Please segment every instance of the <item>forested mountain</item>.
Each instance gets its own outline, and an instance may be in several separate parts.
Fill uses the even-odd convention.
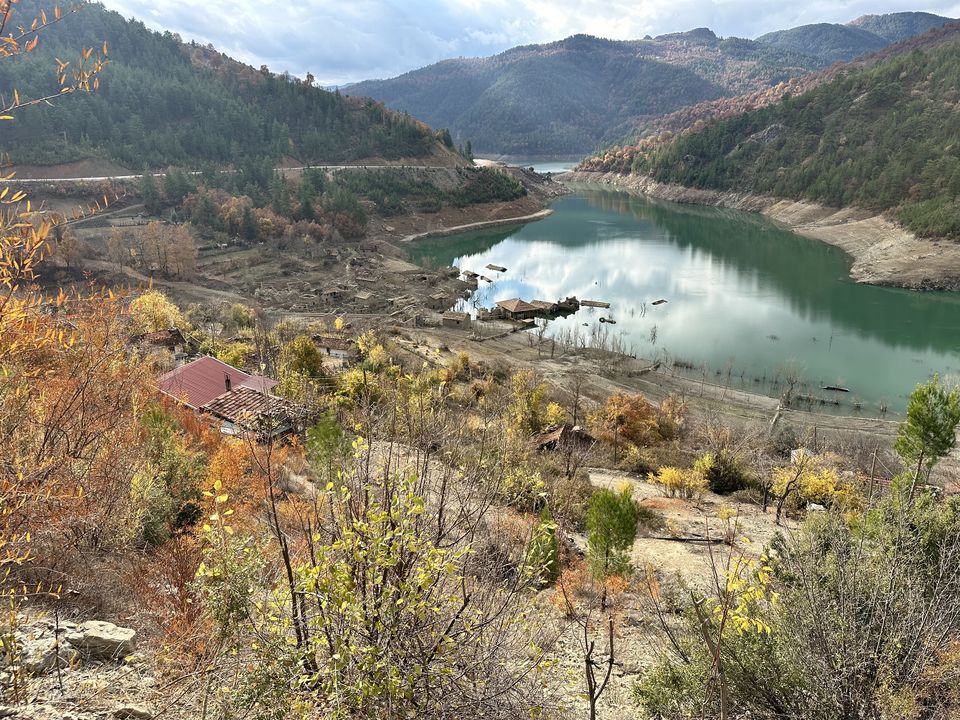
[[[757,38],[759,42],[788,51],[809,53],[828,63],[848,59],[880,49],[890,42],[878,35],[860,28],[837,24],[821,23],[768,33]]]
[[[656,181],[817,201],[834,206],[857,206],[882,211],[892,210],[905,226],[921,235],[960,237],[960,112],[960,23],[930,35],[936,41],[923,48],[920,43],[907,43],[903,51],[869,66],[840,73],[833,79],[797,97],[786,96],[775,104],[720,121],[644,153],[637,154],[632,169],[651,175]]]
[[[6,62],[0,77],[0,91],[7,97],[15,86],[22,96],[36,97],[57,91],[55,58],[77,59],[81,48],[108,44],[110,63],[103,72],[98,93],[79,93],[48,106],[25,110],[3,128],[0,146],[15,162],[49,164],[100,156],[132,168],[238,162],[251,157],[291,158],[299,162],[341,162],[373,155],[388,158],[425,156],[440,147],[431,130],[419,122],[365,98],[345,98],[292,78],[245,66],[208,47],[182,43],[176,35],[151,32],[140,22],[127,20],[95,3],[44,30],[36,51]],[[25,0],[17,6],[17,23],[27,23],[47,5],[37,0]]]
[[[863,16],[845,25],[823,23],[806,25],[786,30],[768,33],[756,39],[760,42],[788,51],[810,54],[827,63],[846,60],[875,51],[889,44],[916,36],[950,22],[949,18],[922,12],[902,12],[882,15],[869,15]]]
[[[406,111],[437,127],[451,127],[456,141],[471,140],[475,151],[521,155],[545,155],[587,152],[604,140],[622,137],[634,117],[660,115],[700,101],[753,90],[820,66],[810,57],[735,38],[720,40],[710,30],[702,29],[637,41],[610,41],[580,34],[551,44],[518,47],[492,57],[450,59],[390,80],[361,82],[344,92],[370,95],[396,109]]]
[[[849,26],[835,25],[808,26],[751,40],[719,37],[706,28],[634,41],[612,41],[581,35],[554,43],[519,47],[489,58],[447,60],[388,80],[366,81],[350,87],[346,92],[372,96],[395,109],[409,112],[436,127],[450,127],[456,141],[471,140],[476,152],[521,155],[558,155],[588,152],[630,134],[632,128],[654,118],[700,102],[757,92],[847,58],[883,47],[894,41],[948,21],[922,12],[862,17]]]
[[[951,23],[888,46],[876,52],[845,62],[838,62],[823,70],[794,78],[746,95],[720,98],[685,107],[666,115],[643,119],[635,124],[619,144],[610,146],[583,161],[578,168],[588,171],[629,174],[642,164],[643,157],[674,141],[678,135],[698,132],[711,123],[733,117],[774,104],[788,96],[796,97],[847,73],[866,69],[897,56],[920,50],[928,50],[953,40],[957,35],[958,23]]]
[[[871,32],[885,39],[889,42],[897,42],[920,35],[929,30],[943,26],[949,19],[934,14],[922,12],[902,12],[882,15],[864,15],[849,23],[850,26]]]

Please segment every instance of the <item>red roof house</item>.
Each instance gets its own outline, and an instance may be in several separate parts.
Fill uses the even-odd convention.
[[[161,376],[157,381],[161,391],[183,403],[194,410],[198,410],[223,394],[237,388],[249,388],[264,394],[277,385],[278,381],[265,377],[248,374],[213,357],[205,356],[177,368]]]

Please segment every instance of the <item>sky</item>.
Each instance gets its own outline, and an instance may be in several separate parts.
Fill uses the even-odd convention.
[[[861,15],[909,10],[930,12],[960,18],[960,0],[922,0],[925,5],[913,6],[889,0],[805,0],[785,3],[780,0],[300,0],[296,2],[229,0],[104,0],[104,4],[128,17],[136,17],[153,29],[174,31],[185,39],[209,43],[238,60],[303,77],[309,71],[322,86],[341,85],[365,79],[386,78],[448,58],[492,55],[517,45],[553,41],[581,32],[611,39],[632,39],[707,26],[721,36],[755,37],[766,32],[814,22],[847,22]]]

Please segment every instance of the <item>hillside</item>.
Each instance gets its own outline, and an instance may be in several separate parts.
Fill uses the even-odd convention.
[[[836,207],[856,206],[875,211],[891,211],[909,229],[922,236],[960,236],[960,145],[956,142],[960,134],[960,25],[941,31],[941,42],[930,47],[899,53],[869,66],[843,73],[798,97],[786,96],[777,103],[728,118],[686,134],[672,142],[636,156],[633,169],[650,175],[657,182],[809,200]]]
[[[819,62],[807,56],[735,38],[721,40],[707,28],[640,41],[613,41],[580,35],[549,44],[518,47],[493,57],[448,60],[387,80],[362,82],[349,88],[346,92],[369,95],[395,109],[406,111],[436,127],[451,127],[456,142],[471,141],[476,152],[524,155],[544,155],[588,152],[604,141],[621,137],[635,118],[660,115],[697,102],[758,89],[821,66]]]
[[[847,26],[826,24],[805,26],[751,40],[732,37],[720,39],[707,27],[635,41],[612,41],[581,35],[548,44],[518,47],[492,57],[451,59],[387,80],[366,81],[350,87],[347,92],[368,95],[398,110],[406,111],[436,127],[451,127],[456,142],[472,141],[474,149],[482,153],[536,156],[584,153],[619,140],[662,116],[694,104],[763,91],[795,78],[944,24],[949,19],[924,13],[899,13],[880,16],[865,16]]]
[[[849,26],[868,31],[885,39],[889,42],[898,42],[924,33],[932,29],[942,27],[948,19],[934,14],[922,12],[902,12],[882,15],[864,15],[850,22]]]
[[[642,157],[675,141],[678,135],[701,131],[709,124],[777,103],[787,96],[799,96],[846,73],[863,70],[892,58],[918,50],[925,51],[955,40],[957,33],[957,24],[949,24],[888,46],[876,52],[842,63],[835,63],[825,70],[789,79],[776,85],[739,96],[721,98],[682,108],[666,115],[645,119],[637,123],[621,141],[584,160],[578,168],[590,172],[629,174],[642,165]]]
[[[385,158],[420,157],[446,152],[428,127],[366,98],[345,98],[292,78],[245,66],[208,47],[182,43],[176,35],[156,33],[96,3],[44,31],[36,52],[12,60],[11,70],[0,76],[0,92],[9,95],[15,77],[21,96],[36,97],[56,90],[55,58],[76,59],[82,47],[109,45],[110,64],[102,74],[99,93],[75,95],[50,107],[27,109],[3,129],[0,147],[16,163],[57,164],[95,156],[133,169],[208,163],[227,164],[266,156],[274,160],[286,157],[296,163],[339,162],[374,156]],[[26,0],[17,6],[17,22],[22,23],[40,12],[39,0]]]
[[[888,44],[887,40],[865,29],[835,24],[820,23],[769,33],[759,37],[756,41],[787,51],[810,53],[828,63],[845,60],[880,49]]]
[[[758,42],[770,45],[785,51],[805,53],[813,55],[826,63],[847,60],[876,51],[890,44],[916,36],[949,23],[949,18],[923,12],[900,12],[881,15],[864,15],[845,25],[822,23],[805,25],[786,30],[768,33],[757,38]]]

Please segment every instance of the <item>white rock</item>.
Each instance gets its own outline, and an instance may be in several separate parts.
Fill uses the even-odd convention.
[[[131,704],[120,706],[114,710],[113,715],[118,720],[152,720],[154,714],[150,709],[143,705],[135,705]]]
[[[52,638],[43,638],[25,641],[21,644],[20,655],[20,664],[24,671],[30,675],[39,676],[53,670],[58,667],[62,669],[70,666],[78,657],[77,651],[72,647],[63,643],[57,647]]]
[[[85,655],[93,659],[114,660],[121,659],[135,651],[136,631],[132,629],[118,626],[108,622],[92,620],[81,624],[78,630],[67,635],[65,640]]]

